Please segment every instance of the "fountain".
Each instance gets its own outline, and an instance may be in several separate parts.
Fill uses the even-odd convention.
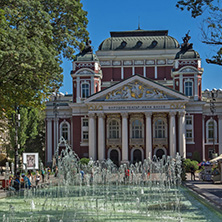
[[[60,144],[64,143],[66,147],[61,153],[56,155],[56,163],[58,167],[58,173],[57,177],[52,179],[50,183],[41,188],[26,189],[22,191],[18,191],[15,195],[0,200],[0,217],[4,222],[19,221],[44,221],[51,222],[56,221],[60,222],[79,221],[116,221],[200,221],[222,221],[222,215],[216,214],[198,201],[195,195],[190,195],[188,190],[181,185],[181,160],[178,154],[174,160],[172,157],[164,157],[159,160],[155,157],[135,164],[129,165],[124,164],[117,168],[111,160],[97,161],[90,160],[88,165],[81,164],[79,158],[69,146],[64,139],[60,139]]]

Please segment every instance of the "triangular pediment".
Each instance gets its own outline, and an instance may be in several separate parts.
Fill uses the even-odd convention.
[[[188,98],[184,95],[174,90],[164,86],[152,80],[143,77],[138,75],[134,75],[136,76],[131,77],[112,86],[89,97],[89,98],[85,100],[85,103],[94,102],[112,102],[117,101],[115,102],[126,101],[153,101],[182,100],[188,100]]]

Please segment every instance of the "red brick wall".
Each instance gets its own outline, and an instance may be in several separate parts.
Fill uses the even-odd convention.
[[[135,67],[135,74],[142,75],[143,77],[143,67]]]
[[[112,71],[113,73],[112,68],[102,68],[103,76],[102,81],[110,81],[112,78]]]
[[[126,79],[130,77],[131,75],[132,77],[132,67],[124,67],[124,79]]]
[[[146,77],[153,79],[154,79],[155,75],[155,71],[154,67],[146,67]]]
[[[121,68],[113,68],[113,79],[112,77],[113,81],[120,81],[121,79]]]

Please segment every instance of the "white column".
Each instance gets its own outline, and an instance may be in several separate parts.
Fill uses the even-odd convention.
[[[73,138],[74,140],[73,133],[73,120],[71,116],[70,120],[71,124],[70,138],[70,143],[73,150]]]
[[[218,116],[219,120],[219,155],[222,154],[222,116],[220,116],[222,115]]]
[[[102,113],[98,113],[98,159],[100,160],[104,160],[105,158],[105,120],[104,122],[105,115]]]
[[[179,111],[179,152],[180,156],[184,157],[185,159],[186,157],[186,142],[185,135],[186,131],[185,124],[185,111],[181,111],[180,113]]]
[[[132,70],[132,75],[135,75],[135,67],[133,65]]]
[[[51,162],[52,160],[52,148],[53,150],[52,145],[52,119],[47,119],[47,162]]]
[[[145,67],[144,65],[143,70],[144,77],[146,77],[146,65]],[[145,65],[145,60],[144,63]]]
[[[79,75],[76,79],[76,100],[78,104],[80,101],[80,78]]]
[[[96,118],[94,113],[90,113],[89,116],[89,158],[93,158],[91,159],[96,160]]]
[[[124,79],[124,68],[125,67],[121,66],[121,79]]]
[[[158,76],[156,75],[158,75],[157,70],[157,65],[155,65],[155,78],[156,80]]]
[[[203,154],[202,158],[204,162],[206,159],[206,158],[205,154],[206,156],[205,151],[205,117],[203,114],[202,119],[202,156]]]
[[[169,112],[170,118],[169,134],[170,146],[170,156],[175,157],[176,155],[176,129],[175,118],[176,112]]]
[[[147,112],[145,113],[146,119],[146,159],[151,158],[152,158],[152,121],[151,123],[152,112]]]
[[[128,113],[121,113],[122,117],[122,162],[124,163],[128,163]]]
[[[194,100],[198,100],[198,78],[196,73],[194,76]]]

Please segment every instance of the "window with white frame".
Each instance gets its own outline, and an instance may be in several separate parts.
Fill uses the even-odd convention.
[[[88,137],[89,132],[88,125],[88,118],[82,118],[81,120],[82,124],[81,122],[82,128],[81,126],[82,131],[81,129],[81,134],[82,136],[81,135],[82,141],[87,142],[88,142],[88,139],[89,135]]]
[[[137,119],[133,121],[132,124],[132,138],[142,138],[142,124],[140,120]]]
[[[215,120],[211,119],[209,119],[206,123],[206,132],[207,142],[209,143],[216,142],[217,140],[217,122]]]
[[[67,123],[63,123],[62,126],[62,136],[67,142],[68,138],[68,127]]]
[[[166,138],[166,131],[165,133],[166,129],[165,122],[162,120],[160,119],[156,121],[155,124],[155,138]]]
[[[90,93],[89,84],[87,83],[83,83],[81,86],[81,98],[83,98],[84,99],[89,97]]]
[[[65,119],[64,121],[60,123],[60,136],[62,136],[69,144],[70,142],[70,126],[69,121],[68,123]]]
[[[189,142],[193,142],[193,137],[194,139],[193,134],[193,116],[187,116],[185,117],[186,127],[186,141]]]
[[[186,82],[185,80],[184,87],[184,94],[187,96],[193,96],[193,82],[191,80],[187,80]]]
[[[111,120],[109,123],[109,138],[111,139],[115,139],[119,138],[120,134],[119,131],[120,127],[119,126],[119,122],[116,120]]]

